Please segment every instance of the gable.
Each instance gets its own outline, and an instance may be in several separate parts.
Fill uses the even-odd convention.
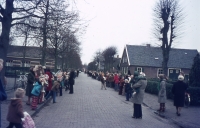
[[[130,65],[129,59],[126,47],[125,46],[122,56],[120,63],[120,64],[124,64],[124,63],[128,65]]]

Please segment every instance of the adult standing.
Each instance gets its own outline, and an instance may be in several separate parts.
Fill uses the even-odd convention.
[[[165,110],[165,105],[167,97],[166,94],[166,78],[164,74],[160,74],[159,77],[161,82],[159,83],[158,88],[158,92],[159,90],[158,95],[158,103],[160,103],[160,108],[157,110],[160,112],[164,112]]]
[[[46,89],[46,92],[45,97],[49,94],[51,90],[53,85],[52,80],[53,80],[53,76],[51,72],[50,68],[47,68],[45,74],[49,75],[48,76],[48,85]]]
[[[123,75],[122,78],[120,80],[120,84],[119,95],[122,95],[123,88],[125,83]]]
[[[115,87],[115,91],[118,91],[119,78],[117,73],[115,73],[114,80]]]
[[[1,77],[0,80],[0,128],[1,126],[1,101],[3,101],[7,99],[7,96],[2,84]],[[3,68],[3,59],[0,59],[0,73]]]
[[[27,98],[28,96],[28,101],[25,103],[28,105],[30,105],[30,100],[32,96],[31,92],[33,88],[33,84],[35,81],[35,74],[33,70],[33,67],[31,67],[28,75],[27,81],[26,94]]]
[[[77,70],[77,78],[79,75],[79,70]]]
[[[177,116],[178,116],[182,115],[180,114],[181,108],[181,107],[185,106],[184,105],[185,92],[187,88],[188,87],[186,83],[182,82],[184,81],[184,77],[183,75],[179,75],[178,77],[178,81],[174,83],[172,88],[172,92],[174,95],[174,106],[176,106],[176,112]]]
[[[131,98],[132,91],[131,84],[130,84],[128,79],[125,79],[125,87],[126,97],[126,101],[129,101],[129,98]]]
[[[75,82],[75,80],[74,80],[76,76],[75,75],[75,71],[72,69],[69,75],[69,80],[70,90],[69,94],[73,94],[74,93],[73,88],[73,86]]]
[[[139,91],[135,91],[137,92],[133,95],[133,100],[134,106],[133,104],[134,108],[133,117],[131,118],[137,118],[135,119],[140,118],[141,120],[142,116],[142,109],[141,104],[143,103],[144,93],[146,92],[144,92],[147,85],[147,81],[144,73],[143,74],[142,71],[138,77],[138,82],[133,85],[133,88],[138,90],[139,87]]]

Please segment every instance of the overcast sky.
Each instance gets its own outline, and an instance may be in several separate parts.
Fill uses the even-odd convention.
[[[98,49],[102,50],[110,46],[117,46],[119,56],[121,57],[125,44],[140,45],[149,43],[154,45],[156,41],[152,34],[153,27],[153,9],[157,0],[76,0],[76,7],[79,11],[81,19],[89,20],[88,25],[85,33],[80,40],[82,44],[81,46],[82,50],[82,55],[81,57],[83,64],[91,62],[94,54]],[[182,38],[178,40],[179,42],[174,46],[175,48],[192,49],[196,49],[200,52],[200,9],[199,4],[200,6],[200,0],[181,0],[181,5],[184,9],[186,15],[184,27],[184,34]]]

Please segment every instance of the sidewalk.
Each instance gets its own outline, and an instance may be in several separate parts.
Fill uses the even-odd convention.
[[[2,102],[1,105],[1,128],[5,128],[7,127],[9,123],[6,119],[8,111],[8,107],[10,103],[10,98],[13,98],[14,94],[14,91],[12,90],[13,91],[9,90],[11,91],[7,91],[7,96],[8,96],[7,100]],[[23,101],[23,107],[24,111],[28,112],[31,116],[33,116],[41,110],[51,99],[51,98],[46,101],[43,103],[37,106],[39,107],[35,110],[31,110],[30,105],[26,105],[27,97],[28,96],[25,96],[22,101]]]
[[[166,111],[162,115],[161,117],[165,118],[172,121],[176,124],[180,126],[180,127],[187,128],[199,128],[200,126],[200,121],[199,123],[200,115],[200,108],[198,107],[190,106],[187,108],[183,107],[181,111],[181,115],[179,118],[176,114],[176,109],[174,105],[172,100],[167,100],[166,105]],[[154,111],[158,110],[159,108],[158,97],[156,95],[148,94],[150,93],[145,93],[144,98],[144,102],[143,100],[144,105],[146,105]]]

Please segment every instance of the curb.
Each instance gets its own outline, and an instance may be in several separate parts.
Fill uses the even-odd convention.
[[[44,101],[44,103],[43,103],[31,114],[30,115],[32,118],[36,116],[36,114],[40,112],[41,109],[45,107],[47,103],[48,103],[53,99],[51,98],[47,99],[49,100]]]
[[[174,120],[169,117],[167,117],[164,115],[160,115],[160,114],[156,112],[156,110],[148,106],[149,105],[143,102],[142,104],[147,107],[154,111],[154,115],[155,114],[164,119],[170,120],[172,122],[176,125],[181,128],[185,128],[182,124]]]

